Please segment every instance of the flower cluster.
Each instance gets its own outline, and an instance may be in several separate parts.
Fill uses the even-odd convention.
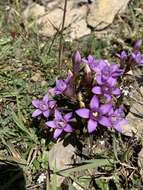
[[[116,54],[119,59],[120,59],[122,65],[123,64],[127,62],[131,65],[130,66],[134,65],[134,66],[138,65],[136,66],[143,66],[143,56],[140,51],[140,48],[142,44],[142,40],[138,40],[134,45],[132,51],[129,53],[125,51],[121,51],[121,52]]]
[[[36,117],[40,115],[45,118],[45,125],[50,129],[52,128],[54,131],[53,137],[56,139],[64,133],[69,133],[73,132],[77,129],[81,130],[86,126],[88,133],[93,133],[99,125],[109,129],[114,129],[122,133],[122,125],[128,122],[127,121],[124,115],[123,106],[118,101],[122,93],[120,89],[120,85],[119,80],[125,72],[125,67],[121,69],[119,64],[114,63],[110,63],[106,60],[96,59],[91,55],[86,58],[81,58],[80,52],[76,51],[72,57],[72,71],[69,71],[67,77],[64,79],[56,79],[54,88],[48,88],[48,95],[45,95],[42,100],[33,100],[32,103],[36,109],[31,116]],[[127,59],[129,63],[135,64],[140,66],[143,65],[143,57],[138,49],[141,45],[141,41],[137,41],[133,48],[133,51],[129,54],[124,51],[116,55],[121,59],[121,64],[126,63]]]

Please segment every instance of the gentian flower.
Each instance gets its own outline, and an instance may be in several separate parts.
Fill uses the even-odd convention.
[[[92,88],[92,92],[96,95],[103,95],[107,102],[111,101],[112,97],[112,95],[117,96],[119,96],[121,92],[119,88],[105,85],[100,85],[102,86],[95,86]]]
[[[112,109],[112,104],[108,103],[109,104],[99,105],[99,99],[94,95],[91,100],[90,103],[89,107],[91,108],[87,109],[89,108],[83,108],[76,110],[76,114],[81,117],[87,119],[88,119],[88,124],[87,129],[88,127],[88,132],[91,133],[95,130],[96,130],[96,126],[97,128],[98,123],[106,127],[110,127],[111,125],[110,119],[105,115]]]
[[[127,53],[124,51],[120,52],[122,53],[117,53],[116,56],[122,61],[126,60],[127,56]]]
[[[47,118],[49,117],[50,113],[51,110],[55,107],[56,103],[57,102],[53,100],[49,100],[48,96],[46,95],[45,95],[42,100],[34,100],[32,101],[32,105],[37,109],[33,112],[32,117],[36,117],[42,114]]]
[[[111,64],[113,65],[107,65],[101,69],[101,71],[96,73],[96,80],[99,85],[101,85],[106,84],[110,86],[114,86],[118,77],[123,73],[123,70],[118,68],[120,67],[116,64]]]
[[[47,121],[46,124],[47,126],[52,128],[55,129],[53,137],[56,139],[60,136],[63,131],[68,132],[69,132],[69,133],[73,131],[73,130],[70,124],[69,123],[71,120],[72,114],[71,112],[66,114],[63,117],[62,114],[57,110],[55,110],[55,119],[52,121]]]
[[[108,114],[110,119],[111,125],[111,127],[115,129],[120,132],[122,132],[122,125],[124,125],[128,123],[127,121],[128,120],[124,118],[124,116],[123,109],[121,108],[116,109],[115,112],[112,108]]]
[[[140,48],[142,44],[142,40],[140,39],[136,41],[134,45],[133,50],[136,50],[134,51],[139,50],[139,48]]]
[[[78,74],[80,70],[81,56],[79,52],[80,51],[75,51],[72,56],[73,70],[73,74],[77,75]]]
[[[81,60],[83,61],[83,62],[88,65],[90,69],[94,72],[98,72],[102,70],[102,68],[106,66],[108,63],[106,60],[102,60],[96,59],[91,55],[89,55],[86,60],[85,58]]]
[[[72,95],[65,92],[70,92],[70,90],[72,94],[72,89],[70,88],[72,88],[70,84],[71,81],[73,76],[72,72],[69,71],[68,74],[67,78],[62,80],[63,79],[57,79],[56,82],[56,86],[53,88],[51,88],[47,91],[52,95],[61,95],[59,94],[70,95],[68,96]]]
[[[132,52],[131,54],[131,58],[132,58],[134,62],[141,66],[142,64],[143,66],[143,57],[140,52]]]

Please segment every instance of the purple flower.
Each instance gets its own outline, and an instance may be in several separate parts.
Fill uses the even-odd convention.
[[[122,53],[118,53],[116,54],[118,58],[122,61],[124,61],[127,57],[127,53],[124,51],[120,52]]]
[[[49,117],[50,113],[51,110],[55,107],[56,103],[57,102],[53,100],[49,100],[48,96],[46,95],[45,95],[42,100],[34,100],[32,101],[32,105],[36,108],[38,108],[33,112],[32,117],[36,117],[42,114],[47,118]]]
[[[47,91],[52,95],[58,95],[63,94],[68,96],[72,95],[69,93],[72,93],[72,89],[70,88],[72,88],[70,83],[72,79],[73,75],[72,72],[69,71],[68,74],[67,78],[62,80],[63,79],[57,79],[56,82],[56,86],[53,88],[51,88]]]
[[[47,121],[46,124],[47,126],[52,128],[55,129],[54,134],[54,136],[52,136],[56,139],[60,136],[63,131],[68,132],[69,132],[69,133],[73,131],[73,130],[70,124],[69,123],[71,120],[72,114],[71,112],[66,114],[63,117],[62,114],[57,110],[55,110],[55,119],[52,121]]]
[[[135,62],[136,63],[139,65],[143,65],[143,57],[140,52],[132,52],[131,55],[131,57]]]
[[[83,108],[76,110],[76,114],[81,117],[84,118],[88,119],[88,124],[87,129],[88,127],[88,132],[91,133],[96,129],[98,123],[106,127],[110,127],[111,125],[110,119],[105,115],[112,109],[112,104],[108,103],[110,104],[99,105],[99,101],[97,97],[94,95],[91,100],[90,103],[90,109],[84,108]]]
[[[135,50],[139,50],[139,48],[140,48],[142,44],[142,40],[140,39],[136,41],[133,48]]]
[[[112,128],[116,129],[117,131],[122,132],[122,125],[127,124],[127,119],[124,118],[124,116],[123,109],[121,108],[116,109],[115,112],[112,108],[108,114],[110,119]]]
[[[80,53],[78,52],[80,51],[75,51],[72,56],[73,69],[73,73],[76,74],[78,74],[80,69],[81,57]]]
[[[104,67],[109,63],[105,60],[102,60],[96,59],[91,55],[90,55],[86,58],[88,59],[82,59],[83,62],[88,65],[90,69],[94,72],[100,72],[103,68]]]
[[[101,69],[101,71],[96,73],[96,80],[99,85],[101,85],[106,84],[110,86],[114,86],[116,82],[116,80],[123,72],[123,70],[119,68],[120,67],[116,64],[111,64],[113,65],[107,65]]]
[[[119,96],[121,92],[119,88],[105,85],[100,85],[102,86],[95,86],[92,88],[92,92],[96,95],[103,95],[107,102],[111,101],[112,97],[112,95],[117,96]]]

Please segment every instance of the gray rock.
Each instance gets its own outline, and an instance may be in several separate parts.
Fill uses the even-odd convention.
[[[130,0],[120,0],[122,1],[116,0],[96,0],[94,4],[93,2],[90,6],[89,4],[89,12],[87,17],[87,21],[88,25],[96,29],[97,30],[101,30],[105,28],[110,25],[113,21],[115,16],[119,13],[123,12],[127,6]]]

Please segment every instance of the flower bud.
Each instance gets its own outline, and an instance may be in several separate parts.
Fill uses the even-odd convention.
[[[75,51],[72,56],[73,69],[73,73],[76,75],[79,73],[81,60],[81,56],[79,52],[80,51]]]

